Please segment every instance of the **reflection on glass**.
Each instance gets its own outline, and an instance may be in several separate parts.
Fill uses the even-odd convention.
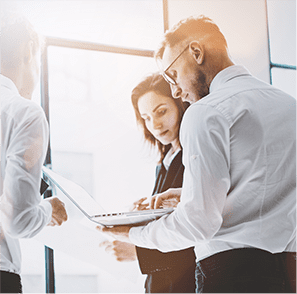
[[[32,23],[43,35],[49,36],[107,44],[112,45],[155,50],[163,33],[163,19],[162,0],[95,0],[62,0],[56,1],[40,0],[36,1],[28,0],[1,0],[11,9],[15,9],[25,15]]]
[[[279,68],[272,68],[272,85],[282,90],[287,93],[296,98],[296,70],[285,69]]]
[[[267,0],[268,14],[268,21],[270,41],[271,61],[274,63],[282,64],[295,65],[296,67],[296,0]]]
[[[84,187],[106,210],[115,212],[128,209],[132,202],[144,196],[150,196],[153,180],[155,161],[145,155],[143,138],[136,125],[136,120],[131,101],[131,91],[142,77],[146,74],[158,70],[153,58],[65,48],[55,47],[49,47],[49,83],[52,169],[60,174]],[[73,257],[69,258],[69,262],[55,253],[55,271],[57,278],[57,293],[66,287],[62,284],[60,276],[65,274],[65,267],[70,275],[84,275],[80,265],[81,255],[76,261],[75,266],[71,261]],[[88,291],[101,291],[103,286],[97,284],[101,271],[95,268],[87,278],[89,283],[95,283]],[[104,288],[108,285],[117,292],[123,292],[121,284],[117,283],[116,279],[113,275],[109,280],[104,280]],[[136,292],[142,292],[143,286],[142,279],[137,287]],[[75,215],[76,211],[70,211],[71,215]],[[136,287],[131,285],[127,289],[132,289]],[[74,284],[80,281],[72,279]],[[118,284],[118,290],[114,285]]]
[[[24,293],[45,293],[45,254],[44,245],[40,242],[33,239],[20,239],[20,244],[22,251],[22,270],[21,275],[23,290]]]

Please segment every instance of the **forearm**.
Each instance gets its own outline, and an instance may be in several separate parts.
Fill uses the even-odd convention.
[[[157,249],[163,252],[166,252],[184,249],[200,243],[208,242],[218,230],[222,221],[221,215],[218,213],[216,217],[212,221],[210,225],[204,210],[198,209],[193,209],[191,205],[191,210],[187,211],[187,208],[183,207],[180,203],[177,208],[173,213],[158,220],[150,223],[146,226],[142,227],[132,227],[129,233],[129,238],[132,243],[138,246],[153,249]]]
[[[182,249],[202,243],[208,242],[217,233],[221,226],[223,221],[222,213],[230,186],[229,161],[229,129],[228,122],[218,113],[211,108],[207,109],[202,108],[198,114],[195,108],[188,110],[184,118],[181,136],[181,141],[183,148],[183,162],[185,167],[183,187],[180,202],[173,213],[147,225],[147,226],[139,228],[132,228],[129,233],[130,240],[137,246],[155,249],[165,252]],[[205,119],[201,119],[202,115],[200,112],[204,113]]]
[[[2,211],[2,224],[3,230],[13,238],[30,238],[34,236],[38,233],[50,222],[51,218],[52,209],[50,203],[43,201],[41,203],[33,207],[29,207],[26,209],[14,209],[13,213],[9,213],[10,211],[6,208],[10,208],[6,205],[5,207],[5,211],[6,212]]]

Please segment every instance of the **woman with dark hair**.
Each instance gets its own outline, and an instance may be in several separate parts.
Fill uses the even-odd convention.
[[[157,101],[161,96],[166,99],[170,105],[175,105],[174,108],[176,108],[178,117],[174,122],[178,129],[178,132],[174,132],[175,140],[179,144],[179,128],[182,117],[184,112],[188,105],[187,103],[183,103],[181,99],[174,99],[171,94],[171,90],[169,85],[160,74],[156,73],[148,76],[143,79],[132,91],[131,98],[135,113],[137,122],[142,128],[144,135],[145,140],[153,146],[155,146],[159,149],[160,157],[159,163],[161,163],[167,153],[172,146],[172,142],[166,143],[162,142],[162,139],[158,138],[154,135],[154,131],[151,131],[149,125],[147,118],[142,116],[139,109],[139,100],[146,100],[140,98],[147,98],[148,95],[154,95]]]
[[[179,140],[179,129],[183,114],[188,104],[182,102],[181,99],[174,99],[171,95],[170,85],[163,79],[162,75],[156,73],[148,76],[143,80],[133,89],[131,97],[138,125],[140,125],[143,131],[145,140],[154,147],[157,147],[160,155],[158,164],[156,168],[156,177],[155,184],[152,195],[163,192],[171,188],[178,188],[182,186],[184,167],[182,164],[182,152]],[[119,261],[131,261],[138,258],[139,265],[142,273],[147,275],[145,286],[146,293],[195,293],[195,256],[193,248],[173,252],[163,253],[157,250],[135,247],[134,245],[118,241],[114,241],[106,246],[106,251],[112,252]],[[133,209],[147,209],[149,204],[143,203],[147,198],[142,198],[134,203]],[[163,207],[176,206],[180,199],[174,199],[169,203],[163,203]]]

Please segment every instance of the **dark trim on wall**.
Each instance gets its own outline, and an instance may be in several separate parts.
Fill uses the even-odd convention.
[[[296,70],[296,66],[284,64],[280,64],[271,62],[270,65],[270,69],[275,68],[281,68],[285,69]]]

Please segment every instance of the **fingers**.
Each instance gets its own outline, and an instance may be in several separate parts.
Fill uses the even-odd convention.
[[[56,215],[52,215],[52,221],[51,219],[52,226],[61,226],[63,222],[65,222],[67,219],[67,217],[63,216],[61,217],[60,215],[54,214]]]
[[[109,253],[113,251],[113,246],[112,242],[108,241],[104,241],[100,243],[99,246],[99,247],[103,247],[105,248],[105,252]]]
[[[176,199],[172,198],[173,199],[164,200],[162,203],[163,208],[165,209],[175,207],[177,207],[177,204],[180,202]]]
[[[52,219],[50,225],[52,226],[56,226],[54,225],[60,226],[63,222],[67,221],[68,217],[65,207],[65,204],[56,197],[52,197],[47,200],[51,203],[52,207]]]
[[[150,203],[145,203],[147,204],[139,204],[136,209],[138,211],[142,210],[146,210],[148,208],[149,204]]]
[[[111,241],[104,241],[98,245],[100,246],[98,247],[105,247],[105,251],[115,257],[117,261],[122,262],[127,262],[136,260],[137,258],[136,250],[134,245],[128,243],[115,240],[116,241],[109,242]]]
[[[143,210],[147,208],[149,204],[147,203],[144,204],[143,202],[148,199],[146,198],[148,197],[144,197],[140,199],[136,201],[135,201],[130,209],[130,211],[134,211],[134,210],[138,211],[139,210]]]
[[[115,237],[112,230],[114,228],[112,227],[108,227],[100,226],[100,225],[96,227],[96,231],[97,230],[100,232],[108,235],[115,238]]]
[[[109,244],[105,246],[105,252],[109,253],[114,252],[114,249],[112,243],[109,243]]]
[[[146,210],[148,208],[149,204],[147,203],[145,204],[140,204],[134,205],[128,210],[131,211],[135,211]]]
[[[55,222],[54,224],[53,220],[51,220],[50,223],[49,222],[47,226],[55,226]]]
[[[146,197],[144,197],[138,200],[133,203],[135,205],[140,204],[148,198]]]
[[[131,226],[120,225],[120,226],[107,227],[99,226],[96,227],[97,230],[103,233],[105,233],[111,236],[115,239],[119,240],[123,242],[127,242],[129,243],[131,242],[129,238],[129,232],[131,228]]]
[[[102,226],[98,225],[97,227],[96,225],[96,229],[101,232],[104,233],[108,233],[109,231],[108,230],[109,228]]]
[[[49,226],[60,226],[63,222],[63,221],[52,216],[52,219],[50,223],[49,222]]]
[[[106,240],[104,241],[100,243],[99,242],[99,247],[105,247],[111,243],[110,241]]]
[[[150,209],[154,209],[155,208],[155,204],[156,196],[155,195],[151,197],[150,204]]]
[[[150,208],[153,209],[158,209],[163,208],[163,198],[166,197],[162,194],[164,193],[159,193],[161,194],[157,194],[153,196],[152,196],[150,204]]]
[[[155,209],[163,208],[163,201],[166,196],[162,195],[160,195],[156,197],[155,205]]]
[[[176,207],[177,205],[180,201],[181,190],[180,188],[176,188],[174,189],[169,189],[162,193],[152,196],[150,203],[150,208],[152,209],[167,208]]]

